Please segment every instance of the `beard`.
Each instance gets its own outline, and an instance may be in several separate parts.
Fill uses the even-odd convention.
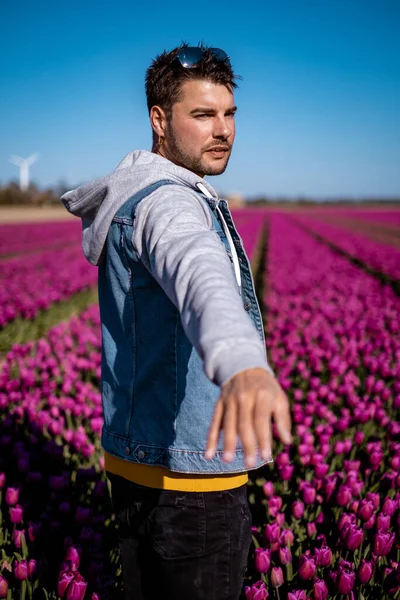
[[[197,174],[213,176],[222,174],[226,170],[229,160],[231,152],[231,148],[224,159],[222,159],[214,164],[208,164],[203,157],[203,151],[196,155],[188,152],[181,141],[175,134],[172,127],[168,126],[166,132],[166,136],[168,140],[168,147],[173,159],[173,162]],[[227,147],[229,143],[225,142],[220,142],[221,146]],[[218,147],[218,143],[214,143],[214,147]]]

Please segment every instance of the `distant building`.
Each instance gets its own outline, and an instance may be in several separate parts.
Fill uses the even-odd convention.
[[[232,193],[226,196],[226,201],[227,199],[230,208],[240,208],[245,206],[245,200],[243,196],[239,193]]]

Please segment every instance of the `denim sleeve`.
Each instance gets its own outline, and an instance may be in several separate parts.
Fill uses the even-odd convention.
[[[217,385],[221,386],[238,373],[250,368],[261,367],[272,373],[267,361],[265,348],[254,325],[244,309],[229,258],[217,232],[213,230],[211,218],[207,207],[195,192],[181,186],[168,185],[154,192],[138,204],[132,241],[143,263],[179,311],[184,331],[203,361],[205,374]]]

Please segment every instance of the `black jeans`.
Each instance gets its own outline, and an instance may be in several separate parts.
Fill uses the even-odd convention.
[[[119,525],[118,536],[121,558],[125,600],[234,600],[238,600],[241,593],[251,539],[251,515],[247,497],[247,485],[227,491],[197,492],[184,492],[154,489],[136,484],[107,472],[112,488],[112,501]]]

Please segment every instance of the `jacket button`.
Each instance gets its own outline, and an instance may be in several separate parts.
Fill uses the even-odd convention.
[[[130,449],[129,447],[125,447],[125,450],[124,451],[126,455],[129,455],[130,453]]]
[[[244,304],[244,308],[247,312],[248,311],[251,309],[251,303],[249,302],[245,302]]]
[[[138,452],[138,457],[139,459],[143,459],[145,456],[145,452],[141,450],[141,451]]]

